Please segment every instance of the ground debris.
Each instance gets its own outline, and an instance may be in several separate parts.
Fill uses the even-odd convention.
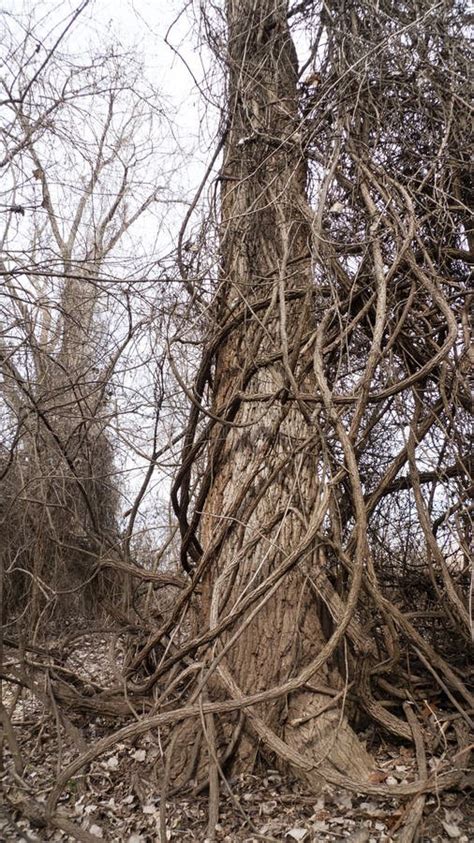
[[[14,708],[12,719],[20,751],[27,764],[20,777],[17,772],[7,743],[3,748],[3,767],[0,773],[0,843],[14,841],[109,841],[113,843],[153,843],[160,840],[160,785],[163,766],[163,735],[151,732],[131,741],[119,742],[68,781],[59,801],[56,827],[45,821],[45,801],[61,770],[77,756],[81,743],[89,745],[116,731],[117,723],[89,712],[69,714],[69,727],[58,717],[52,717],[34,696],[25,690]],[[227,787],[222,786],[219,819],[213,833],[216,843],[256,843],[260,840],[305,843],[348,841],[354,843],[394,843],[406,816],[407,804],[327,787],[316,796],[289,775],[261,762],[254,774],[243,774],[227,779]],[[474,838],[474,829],[469,811],[469,787],[464,790],[427,795],[425,812],[419,832],[419,843],[448,843],[452,840],[465,843]],[[194,793],[190,790],[180,795],[170,795],[166,802],[166,840],[187,842],[205,841],[208,835],[208,795],[204,789]],[[377,766],[372,779],[374,784],[413,782],[417,777],[417,763],[412,747],[394,744],[381,746],[376,753]],[[74,657],[77,663],[88,667],[83,673],[92,682],[98,681],[107,649],[106,642],[87,642],[84,652],[76,650]]]

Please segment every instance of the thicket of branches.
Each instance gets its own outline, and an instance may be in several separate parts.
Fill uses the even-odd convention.
[[[112,44],[78,57],[61,46],[89,4],[83,3],[42,42],[45,22],[5,16],[2,147],[0,341],[1,474],[2,478],[1,533],[5,623],[34,625],[57,614],[94,613],[115,587],[118,601],[127,582],[109,567],[117,562],[130,565],[130,539],[137,514],[133,505],[138,482],[126,483],[138,455],[143,466],[150,460],[149,441],[159,418],[162,396],[163,343],[153,344],[167,315],[163,284],[168,270],[132,239],[138,222],[151,229],[162,224],[172,201],[164,164],[170,128],[160,96],[145,79],[139,57]],[[120,516],[130,509],[128,524]]]
[[[38,104],[48,76],[6,91],[11,125],[3,162],[7,175],[5,243],[29,213],[31,222],[18,250],[4,247],[0,350],[3,440],[1,457],[3,561],[8,613],[21,611],[42,593],[40,612],[62,585],[52,567],[85,584],[106,570],[108,578],[127,576],[127,599],[111,599],[109,579],[105,606],[114,633],[133,632],[127,657],[114,665],[121,681],[91,690],[60,675],[61,657],[44,657],[56,703],[116,719],[140,710],[143,715],[86,750],[61,773],[49,799],[50,817],[69,778],[110,746],[158,727],[164,728],[161,829],[166,834],[166,794],[175,788],[210,789],[210,837],[218,816],[219,785],[246,742],[258,740],[262,754],[312,780],[315,763],[267,711],[301,692],[327,695],[312,718],[342,704],[351,726],[372,723],[379,734],[416,743],[419,780],[395,787],[354,780],[346,771],[318,765],[317,775],[354,790],[415,798],[411,814],[420,818],[425,792],[459,784],[467,766],[474,705],[467,664],[472,640],[472,459],[468,445],[472,402],[468,379],[472,359],[469,276],[473,253],[471,174],[466,141],[469,131],[467,14],[461,1],[316,2],[241,4],[248,16],[239,22],[236,4],[206,3],[201,10],[201,28],[227,86],[215,156],[169,253],[144,287],[137,287],[136,265],[118,284],[109,257],[127,267],[127,231],[157,198],[156,188],[129,180],[135,164],[154,154],[153,128],[144,129],[143,99],[136,94],[137,74],[126,82],[115,55],[94,66],[67,69],[57,53],[63,94],[55,91],[46,110]],[[242,687],[236,654],[249,631],[299,575],[323,638],[286,676],[260,684],[250,657],[246,687]],[[156,473],[165,487],[171,477],[173,510],[140,556],[133,543],[143,501]],[[291,55],[285,25],[306,51],[288,102],[279,91],[279,113],[263,83],[266,65]],[[145,461],[143,476],[119,524],[117,473],[132,453]],[[86,145],[68,150],[69,109],[80,109],[77,81],[97,125]],[[134,442],[125,371],[148,386],[135,408],[153,445]],[[437,701],[439,733],[421,727],[416,708],[425,700]],[[28,688],[39,669],[24,664],[2,673]],[[63,157],[47,166],[48,133],[60,140]],[[79,159],[89,176],[67,178],[65,167]],[[287,167],[289,196],[272,189]],[[297,604],[288,622],[296,636],[301,618]],[[254,275],[235,283],[237,261]],[[428,774],[425,751],[438,759],[434,774]],[[221,499],[215,493],[224,475],[228,478]],[[297,524],[298,546],[287,542]]]

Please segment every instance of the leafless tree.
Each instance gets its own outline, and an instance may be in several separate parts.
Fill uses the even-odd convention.
[[[252,698],[261,703],[248,712],[248,728],[231,753],[238,770],[253,765],[257,741],[316,785],[320,778],[341,783],[341,775],[366,782],[371,763],[351,728],[357,707],[393,735],[410,740],[416,728],[402,708],[433,677],[464,723],[473,697],[457,669],[466,658],[472,635],[469,562],[469,459],[465,440],[471,403],[466,381],[470,351],[467,266],[472,260],[466,151],[468,54],[463,31],[463,11],[459,4],[329,3],[249,3],[225,4],[227,94],[219,224],[221,271],[213,311],[216,328],[203,356],[174,498],[182,533],[184,566],[203,590],[196,609],[202,633],[195,642],[215,641],[205,663],[210,688],[244,704]],[[290,27],[306,25],[311,54],[300,70]],[[222,42],[222,11],[208,8],[207,25],[218,53]],[[193,496],[193,465],[205,453],[208,466]],[[409,652],[414,674],[407,674],[404,659]],[[230,736],[222,725],[220,739],[229,747]],[[211,769],[217,748],[208,749]],[[415,612],[412,593],[421,595]]]
[[[37,620],[45,605],[51,608],[59,593],[75,595],[83,605],[102,592],[97,587],[101,553],[112,553],[120,542],[117,517],[118,494],[112,440],[123,410],[124,354],[133,342],[139,350],[138,334],[149,320],[152,304],[148,294],[146,319],[142,292],[134,290],[137,273],[146,287],[146,273],[128,253],[130,232],[139,220],[155,226],[157,203],[169,193],[159,182],[157,169],[162,158],[164,115],[158,95],[143,79],[143,67],[134,55],[120,54],[116,47],[80,63],[56,49],[38,73],[32,66],[29,54],[34,37],[34,27],[12,48],[4,84],[10,121],[6,124],[2,191],[1,326],[1,409],[4,425],[2,470],[9,480],[2,508],[7,604],[11,593],[21,614]],[[104,582],[110,591],[110,570]]]

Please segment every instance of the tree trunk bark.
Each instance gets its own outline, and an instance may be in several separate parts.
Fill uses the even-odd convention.
[[[324,441],[318,434],[317,411],[294,396],[315,391],[309,338],[316,328],[315,306],[318,295],[313,279],[306,193],[306,163],[298,128],[297,56],[287,25],[286,0],[228,0],[228,32],[229,126],[221,172],[222,194],[221,244],[222,270],[217,319],[224,338],[217,350],[212,411],[233,421],[218,426],[209,444],[209,471],[212,478],[203,513],[201,537],[204,552],[211,560],[203,585],[203,612],[212,628],[282,567],[287,573],[260,597],[263,606],[255,613],[256,602],[239,618],[240,634],[230,647],[236,625],[221,640],[229,646],[221,676],[228,670],[243,693],[255,693],[284,683],[306,669],[326,644],[331,630],[326,628],[315,592],[322,559],[318,534],[323,530],[330,498],[326,478]],[[349,725],[342,706],[344,680],[334,657],[304,686],[272,703],[260,704],[255,713],[287,744],[311,759],[315,768],[305,774],[316,787],[321,781],[320,774],[332,767],[353,777],[367,777],[371,761]],[[237,766],[246,769],[254,762],[258,743],[248,731],[239,744]],[[342,692],[334,703],[334,690]]]

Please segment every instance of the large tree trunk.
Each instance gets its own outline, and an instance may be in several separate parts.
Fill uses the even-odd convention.
[[[306,167],[298,127],[297,57],[287,26],[286,0],[228,0],[230,122],[222,168],[222,275],[218,319],[223,335],[217,354],[213,399],[213,413],[232,418],[232,423],[219,426],[210,443],[209,471],[212,478],[204,509],[201,540],[210,563],[204,582],[203,609],[208,624],[215,626],[282,565],[288,569],[250,622],[256,602],[240,617],[241,632],[221,664],[221,679],[230,675],[244,694],[276,687],[297,676],[316,659],[333,631],[316,596],[323,556],[320,538],[330,506],[324,442],[318,432],[317,409],[294,398],[297,393],[315,392],[310,336],[315,329],[318,294],[312,274],[310,217],[306,200]],[[258,717],[292,748],[305,754],[316,766],[307,775],[316,786],[323,771],[333,768],[355,777],[366,777],[370,762],[338,703],[328,707],[332,689],[341,690],[345,683],[336,654],[300,689],[255,709]],[[254,761],[257,744],[250,728],[239,745],[238,766],[243,769]],[[224,640],[236,634],[235,624]]]

